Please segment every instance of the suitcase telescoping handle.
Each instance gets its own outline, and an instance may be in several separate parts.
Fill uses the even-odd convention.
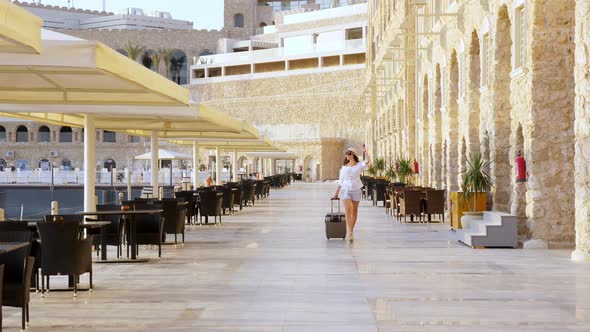
[[[334,211],[334,201],[337,201],[338,202],[337,206],[338,204],[338,214],[340,215],[341,212],[340,207],[340,198],[331,198],[331,212],[333,215]]]

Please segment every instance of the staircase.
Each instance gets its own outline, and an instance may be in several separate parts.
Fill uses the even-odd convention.
[[[462,242],[472,247],[507,247],[518,248],[518,233],[516,216],[501,212],[495,211],[485,211],[482,220],[471,220],[468,229],[457,230],[458,241]]]

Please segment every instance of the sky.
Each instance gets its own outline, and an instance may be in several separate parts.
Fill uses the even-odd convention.
[[[141,8],[147,14],[152,11],[160,11],[171,12],[173,18],[182,20],[186,20],[194,22],[194,29],[216,29],[220,30],[223,26],[223,0],[168,0],[164,1],[160,0],[104,0],[106,10],[112,12],[117,13],[122,9],[130,7]],[[96,10],[102,10],[103,0],[70,0],[76,8]],[[68,0],[40,0],[43,5],[55,5],[68,7]],[[33,2],[33,0],[28,0],[25,2]]]

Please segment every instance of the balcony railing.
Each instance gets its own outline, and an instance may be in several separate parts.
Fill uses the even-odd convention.
[[[67,171],[55,169],[53,171],[49,170],[30,170],[0,171],[0,184],[25,185],[43,185],[54,186],[83,185],[85,172],[73,170]],[[129,181],[131,185],[149,185],[151,182],[151,170],[137,170],[131,171],[128,179],[126,170],[117,170],[113,172],[106,170],[102,171],[97,171],[95,175],[96,180],[94,184],[110,186],[117,185],[126,185]],[[159,170],[159,181],[161,185],[171,185],[176,186],[188,180],[193,181],[191,170],[175,169],[164,168]],[[204,183],[207,177],[212,174],[208,171],[200,172],[200,183]],[[224,169],[222,172],[222,180],[227,181],[230,177],[229,170]]]
[[[289,48],[278,48],[259,50],[248,52],[242,52],[219,54],[204,56],[195,59],[194,64],[199,67],[219,67],[227,65],[259,63],[285,60],[286,57],[295,57],[299,56],[303,57],[307,55],[310,57],[321,56],[321,53],[338,52],[346,53],[352,51],[362,51],[366,48],[365,39],[355,39],[351,40],[343,40],[340,46],[334,44],[323,46],[320,44],[312,44],[307,47]]]

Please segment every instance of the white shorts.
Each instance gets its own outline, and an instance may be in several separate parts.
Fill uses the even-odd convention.
[[[358,202],[361,200],[361,191],[359,190],[355,191],[351,190],[341,190],[340,195],[340,197],[342,200],[349,199],[353,201]]]

